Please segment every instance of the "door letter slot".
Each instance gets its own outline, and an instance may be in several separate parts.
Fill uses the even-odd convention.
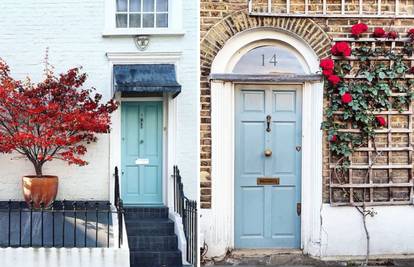
[[[138,158],[137,160],[136,158],[135,164],[138,165],[148,165],[149,163],[149,159]]]
[[[257,185],[279,185],[280,183],[280,178],[276,177],[275,178],[273,177],[260,177],[258,178],[257,179]]]

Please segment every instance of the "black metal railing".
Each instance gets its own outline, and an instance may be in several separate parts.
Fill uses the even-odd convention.
[[[10,200],[6,202],[0,202],[0,247],[54,247],[58,248],[67,247],[110,247],[113,234],[111,230],[112,223],[112,213],[117,212],[112,209],[110,202],[102,201],[98,202],[82,201],[54,201],[50,207],[46,208],[41,205],[41,208],[35,208],[33,203],[28,204],[24,202]]]
[[[118,247],[120,248],[123,242],[123,212],[124,214],[123,206],[123,202],[120,196],[120,189],[119,176],[119,172],[118,167],[115,167],[115,172],[114,174],[115,178],[115,182],[114,191],[115,189],[114,196],[114,201],[118,217]]]
[[[46,208],[41,203],[41,208],[35,208],[33,204],[19,201],[6,201],[0,202],[0,247],[53,247],[57,248],[70,247],[78,248],[87,247],[110,247],[111,245],[121,247],[123,240],[123,203],[120,197],[118,168],[115,168],[115,210],[109,201],[68,201],[66,200],[53,202],[51,206]],[[118,245],[114,239],[115,228],[113,226],[112,216],[116,213],[118,220]]]
[[[181,217],[183,222],[184,231],[187,243],[187,261],[197,267],[198,252],[197,231],[197,202],[189,199],[185,196],[183,186],[182,179],[178,167],[174,166],[174,209]]]

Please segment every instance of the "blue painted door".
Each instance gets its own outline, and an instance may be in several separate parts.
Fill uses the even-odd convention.
[[[301,90],[299,86],[293,85],[269,86],[255,86],[243,85],[236,90],[236,105],[235,182],[235,248],[300,248],[300,216],[297,212],[297,203],[300,203],[301,159]],[[258,182],[258,178],[279,178],[279,185],[264,185]],[[272,151],[271,155],[265,156],[265,150]]]
[[[122,128],[121,132],[122,144],[122,174],[121,183],[122,197],[125,204],[162,205],[162,129],[163,121],[162,102],[124,102],[121,107],[122,119]]]

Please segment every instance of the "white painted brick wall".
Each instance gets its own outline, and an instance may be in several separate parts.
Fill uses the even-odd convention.
[[[126,37],[102,38],[105,21],[105,9],[104,0],[27,0],[23,1],[1,0],[0,7],[0,56],[11,66],[13,77],[22,78],[28,75],[35,81],[40,80],[44,66],[43,62],[46,48],[49,47],[49,62],[60,72],[75,66],[82,66],[89,78],[87,85],[93,85],[107,100],[110,96],[110,70],[109,63],[105,55],[106,52],[137,52],[132,38]],[[182,170],[186,191],[190,197],[195,199],[197,195],[198,157],[198,111],[199,107],[198,62],[198,8],[197,1],[185,0],[183,4],[183,18],[184,36],[172,37],[159,36],[151,38],[150,46],[147,51],[154,52],[182,51],[183,55],[179,65],[179,77],[184,90],[178,97],[178,119],[177,162]],[[109,136],[101,136],[98,143],[88,147],[89,151],[87,158],[91,159],[89,165],[85,167],[68,166],[64,163],[55,161],[46,165],[44,173],[55,174],[60,177],[59,199],[109,199],[109,176],[112,172],[109,168]],[[7,155],[0,155],[0,200],[9,199],[21,199],[20,176],[34,173],[30,162]]]

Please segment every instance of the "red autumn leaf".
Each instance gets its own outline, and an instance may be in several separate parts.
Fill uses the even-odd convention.
[[[110,114],[117,108],[117,104],[111,100],[106,103],[100,103],[101,96],[97,94],[93,95],[93,89],[84,89],[83,85],[86,80],[86,74],[80,72],[79,68],[71,69],[65,73],[55,76],[51,71],[47,72],[44,80],[37,84],[25,83],[15,80],[10,76],[9,69],[6,63],[0,60],[0,152],[7,153],[15,151],[27,157],[33,164],[37,175],[42,175],[42,168],[45,163],[54,159],[66,160],[69,164],[84,165],[88,163],[80,158],[87,152],[85,144],[97,141],[96,134],[108,133],[110,128]]]
[[[352,102],[353,99],[351,94],[347,92],[345,93],[341,96],[341,102],[344,104],[350,104],[348,103]]]

